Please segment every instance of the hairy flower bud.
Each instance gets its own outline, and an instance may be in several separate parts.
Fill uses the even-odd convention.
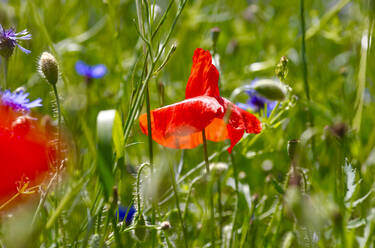
[[[266,98],[270,100],[274,100],[281,101],[285,99],[287,93],[287,89],[285,85],[278,81],[267,79],[262,79],[258,80],[254,83],[253,88],[254,89],[261,95]]]
[[[50,84],[54,85],[57,83],[58,77],[58,64],[54,56],[51,54],[47,52],[43,52],[40,58],[39,63],[39,72],[41,76],[47,80]]]
[[[279,63],[277,65],[275,69],[276,76],[282,81],[285,81],[286,78],[288,73],[288,68],[287,66],[288,62],[288,58],[286,56],[282,56]]]
[[[171,224],[167,221],[165,221],[160,224],[160,228],[163,230],[169,230],[171,228]]]
[[[291,160],[293,160],[295,156],[296,152],[299,142],[299,140],[289,140],[288,142],[287,149],[288,155]]]
[[[217,47],[216,46],[219,36],[220,32],[220,28],[216,27],[215,27],[210,30],[211,38],[211,39],[213,43],[213,47]]]

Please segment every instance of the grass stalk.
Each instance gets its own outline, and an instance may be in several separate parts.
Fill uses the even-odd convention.
[[[186,248],[190,247],[188,245],[187,234],[182,215],[180,206],[180,202],[178,194],[177,186],[175,176],[174,169],[170,162],[169,164],[171,177],[171,179],[172,185],[175,197],[176,205],[180,222],[183,232],[183,236],[185,247]]]
[[[214,201],[212,192],[208,195],[210,195],[209,199],[210,203],[211,221],[211,231],[212,247],[215,247],[215,226],[214,205]],[[206,171],[207,181],[209,181],[210,169],[209,161],[208,159],[207,142],[206,138],[205,129],[202,130],[202,135],[204,152],[204,156],[206,168]],[[211,191],[212,191],[211,187],[210,190]]]
[[[5,90],[7,89],[7,82],[8,72],[9,58],[2,57],[3,71],[3,82],[2,89]]]
[[[232,222],[232,231],[231,233],[229,246],[232,247],[232,243],[234,241],[235,243],[236,229],[236,224],[238,213],[238,209],[239,199],[240,197],[239,190],[238,173],[235,161],[234,162],[234,157],[232,153],[230,153],[230,160],[233,170],[233,175],[235,182],[236,200],[235,206],[234,215]],[[236,245],[234,244],[233,244],[234,247]]]

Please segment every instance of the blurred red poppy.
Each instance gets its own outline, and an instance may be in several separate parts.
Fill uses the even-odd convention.
[[[194,51],[192,70],[186,87],[185,98],[183,101],[157,109],[151,111],[151,120],[152,138],[158,143],[167,147],[179,149],[190,149],[195,147],[203,142],[201,131],[205,130],[207,140],[217,142],[230,139],[231,144],[228,150],[229,154],[242,137],[245,131],[248,133],[260,133],[262,128],[259,120],[252,114],[238,107],[226,99],[220,96],[218,85],[219,73],[215,66],[212,63],[211,53],[200,48]],[[139,119],[142,132],[148,135],[147,122],[147,114],[142,114]]]
[[[53,144],[55,129],[45,121],[44,122],[35,117],[30,115],[27,111],[18,111],[9,106],[0,104],[0,166],[1,170],[0,183],[0,202],[3,203],[18,192],[25,184],[32,186],[36,186],[51,167],[52,163],[56,162],[56,150]]]

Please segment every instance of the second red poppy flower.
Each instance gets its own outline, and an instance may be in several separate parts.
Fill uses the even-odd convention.
[[[242,137],[245,131],[248,133],[260,133],[262,128],[259,120],[252,114],[238,107],[228,100],[220,96],[218,85],[219,73],[215,66],[212,63],[212,58],[210,53],[198,47],[194,53],[191,73],[186,87],[185,100],[163,107],[151,111],[151,127],[153,140],[162,145],[170,148],[181,149],[191,149],[203,143],[202,131],[205,130],[207,139],[211,141],[219,142],[230,138],[231,144],[228,150],[229,154]],[[147,121],[147,114],[142,114],[139,119],[142,132],[147,135],[148,134]]]

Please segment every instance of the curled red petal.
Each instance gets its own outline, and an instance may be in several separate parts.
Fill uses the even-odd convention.
[[[200,48],[197,48],[194,53],[193,59],[193,63],[190,76],[186,87],[185,96],[186,99],[195,97],[200,96],[210,96],[215,97],[220,95],[218,85],[219,73],[215,66],[212,63],[211,53]]]
[[[228,136],[231,142],[230,148],[229,146],[228,151],[230,154],[233,148],[239,141],[242,137],[245,131],[248,133],[256,133],[254,134],[260,133],[262,128],[261,123],[254,115],[240,108],[225,98],[221,98],[223,107],[225,111],[224,118],[228,118],[227,124]]]
[[[188,149],[193,148],[202,143],[201,131],[212,123],[216,119],[222,119],[224,111],[223,107],[215,98],[207,96],[202,96],[198,97],[192,98],[151,111],[151,124],[152,136],[155,141],[160,144],[167,147],[181,149]],[[140,126],[143,133],[148,134],[147,123],[147,114],[140,115]],[[222,137],[211,135],[210,139],[219,139]],[[218,122],[216,120],[213,125]]]

